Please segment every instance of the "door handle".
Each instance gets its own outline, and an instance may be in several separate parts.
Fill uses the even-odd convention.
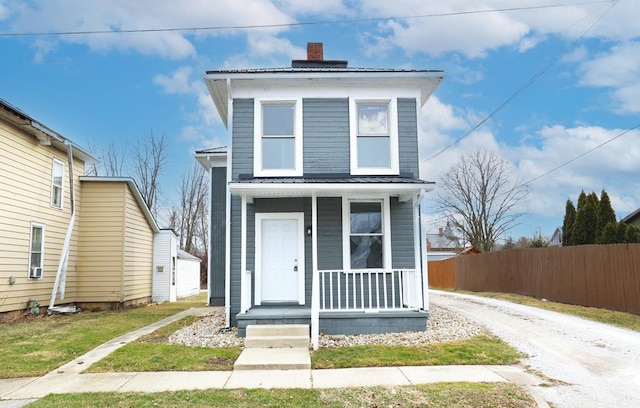
[[[297,259],[294,259],[294,264],[293,271],[296,272],[298,271],[298,264]]]

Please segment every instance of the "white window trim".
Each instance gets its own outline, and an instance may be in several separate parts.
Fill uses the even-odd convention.
[[[349,104],[350,126],[350,167],[352,175],[399,175],[399,158],[398,135],[398,125],[397,98],[359,98],[349,97]],[[389,138],[390,160],[388,168],[380,168],[368,167],[362,168],[358,167],[358,118],[357,103],[372,103],[377,104],[386,103],[389,107],[388,114]]]
[[[254,98],[254,177],[294,177],[303,175],[303,149],[302,136],[303,128],[302,97],[290,99],[274,98]],[[294,104],[294,169],[263,169],[262,160],[262,104],[277,104],[279,103],[286,104]]]
[[[298,226],[298,289],[297,293],[298,299],[298,304],[305,305],[305,277],[306,273],[305,248],[305,237],[304,212],[283,212],[281,213],[255,213],[255,248],[254,267],[255,271],[254,300],[255,305],[262,305],[262,247],[261,243],[262,231],[262,220],[281,220],[296,219]],[[245,282],[250,285],[250,281]]]
[[[52,163],[51,182],[50,205],[53,208],[59,209],[63,209],[64,201],[64,184],[65,164],[64,162],[54,158]],[[61,183],[60,188],[60,206],[54,204],[54,180],[55,172],[54,172],[56,164],[61,165],[62,169]]]
[[[28,251],[27,276],[29,280],[34,279],[42,279],[44,276],[44,271],[43,267],[44,263],[45,247],[45,225],[41,223],[31,222],[30,225],[30,235]],[[43,269],[39,278],[31,278],[31,260],[33,237],[33,231],[34,227],[38,227],[42,229],[41,255],[40,260],[40,265],[39,267]]]
[[[342,238],[343,244],[343,270],[347,272],[351,271],[350,240],[350,233],[351,229],[350,222],[350,203],[355,202],[382,202],[382,226],[383,248],[383,270],[390,270],[392,266],[391,233],[390,210],[390,201],[389,196],[374,198],[352,198],[343,196],[342,201],[342,228],[343,234]],[[376,271],[381,269],[365,269],[368,271]]]

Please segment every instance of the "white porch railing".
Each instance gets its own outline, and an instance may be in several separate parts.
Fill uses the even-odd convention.
[[[361,311],[369,312],[407,310],[416,310],[420,309],[419,300],[419,290],[417,286],[416,273],[415,269],[394,269],[392,270],[326,270],[318,271],[319,311],[328,312]]]

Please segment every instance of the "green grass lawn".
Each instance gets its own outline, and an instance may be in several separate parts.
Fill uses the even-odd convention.
[[[109,340],[162,319],[189,308],[205,306],[206,302],[205,294],[176,302],[153,305],[119,311],[91,312],[65,316],[57,315],[37,317],[24,321],[0,325],[0,378],[8,378],[40,376],[70,361]]]
[[[312,368],[340,368],[363,367],[441,365],[498,365],[515,364],[524,356],[520,353],[499,339],[487,336],[478,336],[468,339],[445,343],[430,344],[415,346],[386,346],[380,345],[327,348],[320,349],[312,353]]]
[[[333,389],[252,389],[188,391],[146,394],[140,393],[95,393],[50,395],[29,405],[34,408],[47,407],[51,408],[75,406],[82,407],[205,407],[303,407],[307,408],[324,407],[453,407],[508,407],[513,408],[536,407],[534,401],[519,387],[510,383],[477,384],[473,383],[442,383],[428,385],[397,387],[376,387]]]
[[[557,312],[575,316],[640,332],[640,316],[634,314],[608,310],[606,309],[546,301],[529,296],[514,294],[487,292],[473,292],[469,291],[453,290],[454,293],[462,293],[498,299]]]
[[[199,319],[200,317],[190,316],[158,329],[152,333],[143,337],[116,350],[108,356],[91,366],[86,372],[141,372],[164,371],[197,371],[220,370],[232,370],[234,363],[242,350],[238,347],[219,348],[199,347],[189,347],[182,345],[168,343],[168,337],[177,330],[189,326]]]

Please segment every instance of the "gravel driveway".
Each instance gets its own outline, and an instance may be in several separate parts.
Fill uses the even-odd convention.
[[[508,343],[529,356],[522,363],[550,380],[551,386],[535,387],[535,391],[547,401],[558,407],[640,407],[640,333],[554,312],[492,299],[446,292],[430,291],[430,302],[434,305],[446,308],[481,324]]]

